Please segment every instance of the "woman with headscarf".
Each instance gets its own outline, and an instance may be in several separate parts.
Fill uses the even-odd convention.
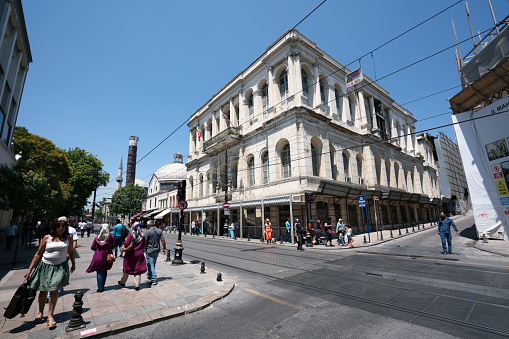
[[[123,263],[123,274],[121,280],[117,283],[123,287],[124,287],[129,275],[134,275],[134,282],[135,290],[138,291],[141,280],[141,274],[147,272],[147,266],[144,254],[145,242],[145,238],[139,223],[136,223],[133,227],[133,231],[127,236],[122,249],[125,253]]]
[[[88,273],[97,272],[97,283],[98,287],[97,292],[103,292],[107,277],[107,271],[112,268],[113,263],[107,260],[109,254],[113,255],[113,249],[115,245],[115,240],[113,236],[109,231],[109,225],[104,223],[101,227],[99,235],[94,238],[91,248],[91,250],[95,251],[90,265],[86,271]]]

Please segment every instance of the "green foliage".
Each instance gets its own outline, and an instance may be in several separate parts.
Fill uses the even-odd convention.
[[[65,154],[70,163],[73,174],[69,181],[70,186],[72,187],[69,198],[66,205],[69,214],[76,215],[80,215],[87,203],[87,199],[95,189],[101,186],[106,186],[109,180],[109,174],[102,171],[103,163],[95,156],[82,149],[76,147],[76,148],[65,151]]]
[[[145,189],[131,183],[127,186],[123,187],[116,191],[112,197],[112,201],[110,207],[112,214],[127,215],[135,215],[141,211],[141,202],[145,194],[146,194]]]
[[[69,196],[71,188],[68,183],[72,173],[70,165],[63,151],[59,149],[49,140],[34,134],[29,133],[25,127],[15,127],[14,133],[15,147],[15,153],[21,155],[21,157],[16,165],[11,169],[16,173],[17,179],[12,183],[16,186],[14,189],[16,196],[11,196],[8,200],[17,201],[21,198],[26,203],[26,207],[20,206],[15,202],[15,212],[28,211],[39,214],[57,214],[61,212],[65,201]]]
[[[98,218],[102,218],[103,216],[102,209],[97,209],[95,212],[95,217]]]

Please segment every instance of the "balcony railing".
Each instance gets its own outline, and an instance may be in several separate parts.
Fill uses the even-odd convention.
[[[239,128],[231,126],[226,129],[208,140],[204,142],[203,147],[204,152],[212,151],[213,152],[226,147],[232,143],[236,142],[240,137]]]

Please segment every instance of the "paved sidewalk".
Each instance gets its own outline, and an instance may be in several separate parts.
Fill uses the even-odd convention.
[[[103,336],[113,334],[203,309],[215,301],[225,297],[234,289],[235,281],[231,278],[223,275],[223,282],[216,282],[217,272],[206,268],[206,274],[200,274],[200,265],[196,262],[188,262],[184,265],[172,266],[170,262],[165,262],[165,256],[160,255],[157,264],[158,285],[151,287],[146,279],[146,275],[142,275],[142,283],[139,291],[134,291],[133,278],[129,277],[124,289],[117,283],[122,273],[122,258],[118,258],[109,272],[104,293],[97,293],[96,273],[85,273],[94,254],[90,249],[93,237],[89,238],[79,238],[78,243],[76,263],[77,269],[71,276],[69,285],[65,287],[64,293],[58,300],[55,313],[57,328],[51,331],[47,328],[46,323],[35,325],[31,323],[38,311],[37,300],[35,301],[25,318],[16,317],[10,320],[4,319],[0,331],[0,338],[76,338],[80,337],[80,331],[95,329],[96,333],[90,334],[84,337]],[[14,269],[11,265],[13,250],[6,252],[5,243],[0,243],[0,310],[7,306],[17,288],[23,281],[23,277],[36,250],[36,245],[31,248],[23,247],[20,252],[19,263]],[[83,317],[86,324],[86,329],[65,333],[65,329],[71,316],[72,305],[74,301],[74,294],[78,291],[84,291]],[[44,316],[46,321],[48,307],[46,305]],[[168,244],[169,249],[174,244]]]
[[[503,256],[509,257],[509,241],[499,240],[493,240],[489,239],[487,243],[483,243],[483,241],[482,240],[478,240],[474,247],[480,250],[484,251]]]

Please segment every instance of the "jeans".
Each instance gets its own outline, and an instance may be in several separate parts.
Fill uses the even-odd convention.
[[[92,228],[87,228],[87,237],[90,237],[91,229]]]
[[[81,234],[81,238],[83,238],[85,233],[85,229],[84,228],[80,230]]]
[[[286,231],[285,241],[287,244],[290,237],[291,239],[291,231],[286,230],[288,231]]]
[[[450,233],[443,233],[441,231],[440,235],[442,244],[443,253],[444,252],[452,253],[452,234]],[[446,245],[446,241],[447,241],[448,247],[447,249]]]
[[[102,270],[104,271],[97,271],[97,283],[98,289],[103,290],[106,282],[107,274],[107,270]]]
[[[6,236],[6,245],[7,249],[10,249],[12,245],[15,238],[15,236]]]
[[[120,237],[115,237],[115,257],[117,257],[117,252],[118,254],[117,250],[123,246],[122,238]],[[122,251],[121,254],[122,256]]]
[[[159,254],[158,252],[153,252],[155,253],[146,253],[147,269],[147,279],[152,280],[150,281],[154,283],[157,281],[157,277],[155,269],[157,259]]]
[[[22,245],[28,245],[30,242],[30,231],[23,231],[22,236]]]

